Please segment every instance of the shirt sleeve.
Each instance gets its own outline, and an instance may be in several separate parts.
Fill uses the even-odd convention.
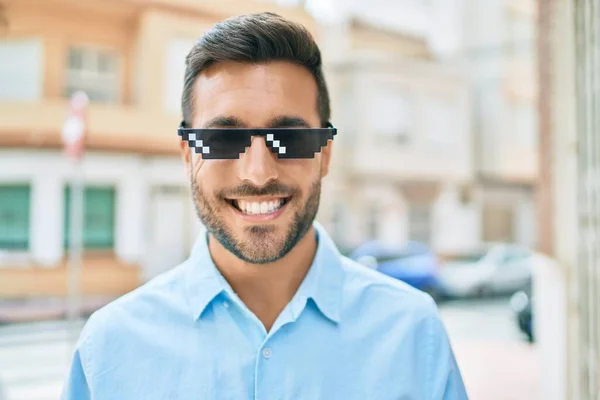
[[[466,389],[447,334],[444,326],[438,315],[429,319],[429,332],[430,342],[429,365],[428,369],[430,374],[431,391],[430,400],[468,400]]]
[[[82,356],[80,348],[77,348],[74,354],[69,372],[66,378],[61,396],[61,400],[89,400],[91,396],[86,375],[82,361]]]
[[[452,355],[450,362],[450,367],[448,370],[448,376],[445,383],[444,389],[444,393],[441,399],[446,400],[468,399],[467,393],[459,369]]]

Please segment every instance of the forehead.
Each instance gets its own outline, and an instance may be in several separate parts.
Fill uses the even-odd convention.
[[[229,61],[215,64],[205,70],[197,77],[194,87],[194,111],[193,126],[198,127],[218,116],[233,116],[243,121],[250,126],[259,127],[275,116],[289,115],[302,118],[317,127],[320,123],[317,105],[317,87],[314,77],[305,67],[286,61],[280,61],[258,64],[235,62]]]

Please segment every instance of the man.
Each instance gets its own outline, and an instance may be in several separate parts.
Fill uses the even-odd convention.
[[[328,93],[322,69],[320,51],[309,33],[303,27],[268,12],[234,18],[216,25],[201,38],[188,55],[182,104],[184,120],[179,131],[182,157],[190,180],[196,211],[208,232],[199,237],[187,261],[95,313],[82,331],[62,399],[379,399],[466,399],[465,389],[435,303],[427,295],[342,257],[322,227],[314,222],[319,203],[322,178],[328,174],[335,129],[331,124]]]

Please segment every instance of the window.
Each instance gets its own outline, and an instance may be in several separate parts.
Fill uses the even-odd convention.
[[[425,111],[425,117],[423,122],[425,126],[425,132],[429,144],[434,147],[446,150],[459,142],[460,138],[456,137],[459,132],[456,107],[450,102],[440,99],[431,99],[427,104]]]
[[[0,186],[0,248],[11,250],[25,250],[29,248],[30,206],[30,187],[27,185],[7,185],[5,186]]]
[[[79,90],[84,90],[87,94],[91,101],[102,102],[115,102],[119,100],[120,92],[119,56],[116,52],[112,51],[93,48],[77,47],[73,47],[68,50],[66,85],[64,95],[69,98],[73,93]]]
[[[0,62],[0,100],[37,100],[41,98],[43,77],[43,49],[41,41],[36,39],[6,40],[4,39],[0,41],[0,60],[10,60],[10,62]]]
[[[368,119],[375,134],[384,139],[386,142],[392,139],[400,143],[406,143],[410,141],[413,135],[413,112],[410,98],[397,89],[382,87],[373,92],[371,100],[366,103]]]
[[[115,190],[111,187],[87,187],[84,189],[83,222],[83,233],[82,244],[84,249],[110,249],[114,247],[115,209]],[[66,186],[64,196],[65,194],[64,245],[68,249],[70,242],[70,214],[71,194],[70,187]]]

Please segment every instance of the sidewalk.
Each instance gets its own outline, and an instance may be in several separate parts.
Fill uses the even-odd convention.
[[[469,400],[535,400],[540,398],[540,370],[538,349],[534,346],[524,342],[486,341],[463,341],[453,345],[458,363],[469,395]]]

